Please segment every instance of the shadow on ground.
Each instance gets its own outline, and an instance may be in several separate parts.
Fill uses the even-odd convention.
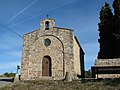
[[[11,82],[15,81],[14,80],[14,78],[0,78],[0,81]]]

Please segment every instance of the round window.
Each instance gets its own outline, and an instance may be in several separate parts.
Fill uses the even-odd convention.
[[[47,39],[44,40],[44,44],[46,47],[50,45],[51,44],[51,40],[47,38]]]

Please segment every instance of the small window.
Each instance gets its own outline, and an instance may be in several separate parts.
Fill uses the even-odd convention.
[[[51,44],[51,40],[47,38],[47,39],[44,40],[44,44],[46,47],[50,45]]]
[[[45,30],[49,30],[50,26],[50,22],[46,21],[45,24]]]

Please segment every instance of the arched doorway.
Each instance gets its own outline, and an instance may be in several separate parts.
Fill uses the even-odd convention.
[[[42,62],[42,76],[51,76],[51,57],[49,56],[44,56]]]

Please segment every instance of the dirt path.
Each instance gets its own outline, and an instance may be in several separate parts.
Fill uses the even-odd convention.
[[[13,82],[13,78],[0,77],[0,88],[5,86]]]
[[[5,86],[11,83],[12,82],[0,81],[0,88]]]

